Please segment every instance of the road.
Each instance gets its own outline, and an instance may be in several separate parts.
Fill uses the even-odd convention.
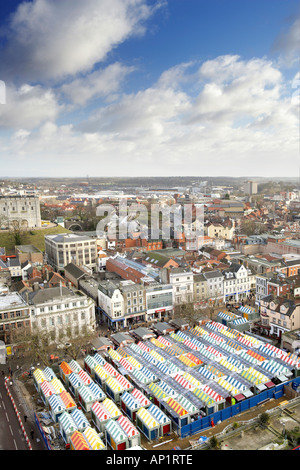
[[[7,393],[4,383],[4,379],[2,375],[0,377],[0,450],[29,450],[15,411],[12,403],[10,398]]]

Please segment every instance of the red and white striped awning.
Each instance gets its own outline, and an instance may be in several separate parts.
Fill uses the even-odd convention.
[[[212,332],[208,334],[210,335],[209,336],[215,340],[215,341],[222,342],[224,341],[224,339]]]
[[[106,409],[101,403],[97,402],[95,402],[92,406],[91,410],[92,410],[100,421],[105,421],[112,418],[111,417],[111,416]]]
[[[137,346],[139,346],[143,351],[150,352],[150,348],[147,346],[146,345],[146,344],[141,341],[140,340],[137,344]]]
[[[84,370],[80,370],[78,373],[78,376],[81,378],[85,385],[90,385],[92,383],[92,379],[91,378]]]
[[[225,399],[215,391],[212,389],[207,385],[205,385],[203,389],[203,391],[204,391],[216,401],[221,401]]]
[[[208,346],[206,349],[217,357],[223,357],[223,355],[220,351],[216,350],[213,346]]]
[[[137,399],[140,404],[144,407],[150,405],[151,402],[150,401],[147,397],[143,395],[143,393],[139,391],[139,390],[135,388],[131,393],[132,396]]]
[[[128,380],[123,376],[120,374],[119,374],[115,377],[117,381],[121,384],[124,389],[130,389],[132,386]]]
[[[197,345],[192,342],[188,340],[186,340],[182,343],[185,345],[194,350],[199,351],[200,349]]]
[[[174,381],[175,380],[182,386],[187,389],[191,389],[194,388],[194,385],[192,384],[180,375],[178,374],[177,373],[174,377]]]
[[[55,390],[51,383],[44,381],[40,386],[42,391],[45,397],[46,396],[52,396],[50,395],[55,394]]]
[[[106,362],[103,366],[103,367],[111,376],[115,377],[119,374],[118,373],[110,364]]]
[[[166,338],[162,336],[158,336],[157,339],[159,342],[167,346],[171,346],[172,344],[171,342],[166,339]]]
[[[125,358],[122,358],[120,361],[120,365],[131,372],[135,369],[134,368],[133,365],[128,362]]]
[[[125,432],[129,437],[133,437],[140,434],[139,433],[139,432],[126,416],[121,416],[117,421]]]

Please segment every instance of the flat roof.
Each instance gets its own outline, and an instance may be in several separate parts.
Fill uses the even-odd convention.
[[[19,307],[19,308],[27,306],[27,305],[23,298],[16,292],[11,292],[13,293],[4,294],[0,295],[0,310],[6,310]]]

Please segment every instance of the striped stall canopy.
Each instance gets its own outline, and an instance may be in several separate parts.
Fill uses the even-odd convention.
[[[235,338],[235,335],[229,331],[230,330],[223,328],[225,329],[220,330],[220,334],[221,333],[225,336],[231,338]]]
[[[132,356],[128,356],[127,359],[127,361],[131,363],[136,369],[140,369],[142,368],[142,364],[138,361]]]
[[[59,396],[60,396],[62,400],[65,405],[66,409],[69,409],[76,408],[76,404],[72,397],[71,396],[67,391],[63,391]]]
[[[228,311],[221,311],[218,313],[218,317],[222,318],[226,320],[232,320],[237,318],[237,315],[234,314]]]
[[[138,354],[141,354],[143,350],[135,343],[131,343],[129,346],[130,350],[131,349]]]
[[[106,385],[110,387],[115,393],[120,393],[124,391],[124,389],[120,383],[116,380],[116,378],[110,376],[106,381]]]
[[[113,401],[107,398],[102,402],[103,406],[107,409],[112,418],[118,417],[122,414],[118,408]]]
[[[106,447],[102,440],[96,431],[96,430],[91,427],[88,427],[83,433],[85,438],[89,444],[93,451],[94,450],[104,450],[107,448]]]
[[[262,353],[267,355],[273,357],[277,356],[278,357],[281,355],[274,350],[268,347],[270,345],[265,344],[261,344],[258,348],[258,350]],[[283,351],[279,350],[277,350],[281,353]],[[277,349],[276,347],[275,349]]]
[[[249,373],[249,369],[246,369],[242,371],[241,375],[242,377],[255,385],[260,384],[261,382],[261,380],[253,375],[250,371]]]
[[[222,358],[224,356],[223,353],[217,350],[212,346],[208,346],[207,349],[207,351],[211,352],[216,357]]]
[[[109,419],[105,425],[105,429],[108,434],[109,432],[109,434],[116,443],[122,442],[127,440],[128,436],[118,422],[112,419]]]
[[[143,384],[147,384],[153,381],[152,380],[152,379],[144,375],[141,371],[142,370],[134,369],[132,373],[136,379],[137,380],[141,383]]]
[[[91,369],[94,369],[98,363],[92,356],[89,355],[85,357],[84,361],[87,366]]]
[[[280,357],[280,359],[290,365],[290,366],[299,368],[299,362],[300,360],[298,356],[294,354],[289,354],[284,351],[282,351],[282,353]]]
[[[116,350],[117,353],[122,357],[128,358],[127,357],[130,355],[125,351],[124,350],[124,349],[120,347],[119,346]]]
[[[51,409],[55,412],[61,412],[67,409],[66,408],[66,407],[60,396],[61,395],[54,395],[54,394],[49,397],[49,401],[48,402]]]
[[[71,412],[71,416],[76,424],[77,428],[82,431],[90,426],[90,424],[82,410],[80,410],[77,408]]]
[[[201,354],[207,358],[208,359],[210,359],[214,361],[219,360],[219,358],[218,358],[211,352],[207,349],[207,346],[206,348],[201,350]]]
[[[176,332],[177,336],[178,336],[184,340],[191,338],[187,335],[187,334],[180,330],[178,332],[177,330],[177,334]]]
[[[90,385],[92,382],[92,380],[90,376],[83,370],[82,370],[78,372],[78,375],[85,385]]]
[[[238,369],[235,365],[230,363],[227,359],[224,358],[220,360],[220,365],[221,365],[227,369],[233,372],[237,372],[238,370]]]
[[[52,384],[46,381],[43,381],[41,384],[41,390],[44,396],[47,397],[51,396],[52,394],[56,394],[56,391]]]
[[[134,366],[126,359],[122,357],[120,361],[120,365],[125,369],[131,372],[134,370]]]
[[[248,389],[247,388],[246,385],[245,385],[240,382],[235,378],[231,376],[230,378],[229,375],[226,379],[226,381],[232,385],[239,390],[243,391]]]
[[[183,342],[185,339],[189,339],[187,338],[183,338],[178,334],[174,332],[171,332],[169,336],[179,342]]]
[[[138,347],[141,347],[139,348],[146,352],[150,352],[151,349],[143,342],[141,341],[140,340],[137,344]]]
[[[72,369],[67,362],[63,361],[60,365],[61,366],[59,366],[62,371],[66,376],[70,375],[73,371]]]
[[[98,353],[96,353],[93,357],[96,362],[101,365],[104,365],[106,362],[104,358]]]
[[[242,363],[236,356],[230,356],[226,358],[227,362],[231,363],[234,366],[238,369],[240,370],[246,368],[247,366]]]
[[[149,406],[151,402],[150,401],[141,391],[135,388],[131,393],[131,394],[143,407],[148,406]]]
[[[200,347],[195,344],[196,343],[190,340],[185,340],[183,343],[183,344],[191,349],[198,351],[200,350]]]
[[[181,375],[177,374],[174,376],[174,380],[180,384],[183,387],[190,390],[194,388],[194,386]]]
[[[46,378],[49,382],[55,378],[56,378],[56,375],[52,369],[53,368],[47,367],[43,370],[43,372]]]
[[[156,367],[164,374],[167,375],[172,375],[173,372],[172,371],[168,366],[166,362],[165,363],[161,362],[158,362]]]
[[[207,367],[203,367],[199,369],[199,373],[205,377],[205,378],[209,379],[213,379],[214,377],[213,373],[209,371],[209,370],[205,368]]]
[[[84,385],[84,384],[83,380],[79,377],[79,375],[75,373],[71,373],[69,377],[69,381],[71,385],[75,388],[79,388],[80,386]]]
[[[79,451],[86,450],[91,450],[83,434],[78,431],[75,431],[72,435],[70,439],[71,439],[73,446],[75,450],[81,450]]]
[[[60,425],[64,430],[67,434],[74,433],[77,429],[78,431],[78,427],[72,416],[66,411],[64,411],[58,418]]]
[[[166,359],[154,350],[151,350],[149,354],[153,356],[157,361],[164,362],[165,360]]]
[[[47,381],[46,377],[43,372],[42,370],[37,368],[33,373],[35,380],[38,384],[40,384],[45,381]]]
[[[125,391],[132,388],[132,384],[123,376],[124,375],[118,374],[115,378],[121,385]]]
[[[165,337],[160,335],[157,339],[158,341],[166,346],[170,346],[173,344]]]
[[[206,365],[205,368],[212,373],[215,377],[219,378],[224,376],[223,372],[222,372],[219,370],[214,366],[210,364],[208,365]],[[199,373],[201,370],[203,369],[199,369]]]
[[[167,417],[165,413],[162,412],[160,408],[153,404],[150,404],[152,405],[148,408],[148,412],[161,424],[165,424],[170,422],[170,418]]]
[[[191,353],[187,353],[186,356],[188,358],[197,365],[202,365],[203,363],[203,361],[202,361],[197,357],[193,354]]]
[[[243,306],[239,307],[238,311],[240,311],[242,313],[252,313],[256,312],[256,309],[254,307],[248,306]]]
[[[229,346],[234,349],[234,350],[239,351],[243,349],[245,349],[240,345],[238,344],[234,341],[226,340],[225,344]],[[224,347],[224,345],[221,346]]]
[[[206,384],[203,388],[203,390],[217,402],[222,401],[224,401],[224,397],[223,397],[214,390],[212,389],[207,385]]]
[[[117,422],[128,436],[131,438],[131,437],[138,436],[140,433],[127,417],[123,416],[120,416],[117,421]]]
[[[153,364],[154,365],[156,365],[158,361],[158,360],[154,358],[154,356],[147,352],[143,352],[143,354],[142,355],[145,360]]]
[[[201,336],[207,334],[207,331],[200,327],[201,326],[196,325],[194,328],[195,331]]]
[[[201,351],[201,350],[206,348],[205,344],[201,342],[194,338],[193,337],[190,341],[198,348],[199,348],[199,351]]]
[[[106,395],[100,386],[94,382],[92,382],[88,387],[96,399],[97,400],[103,400],[106,396]]]
[[[198,388],[193,391],[193,392],[197,398],[203,402],[207,405],[209,406],[214,404],[215,402],[212,397],[209,396],[203,389],[199,388]]]
[[[107,372],[108,372],[109,375],[115,377],[119,374],[118,373],[115,368],[108,363],[107,362],[103,365],[103,369]]]
[[[124,392],[121,397],[122,402],[124,402],[129,409],[130,407],[130,410],[137,410],[142,406],[139,401],[128,392]]]
[[[55,378],[49,383],[51,383],[55,390],[57,394],[59,394],[67,390],[65,388],[64,386],[60,380],[56,378]]]
[[[267,360],[269,361],[264,361],[261,365],[262,369],[263,368],[267,371],[275,375],[281,374],[285,375],[285,374],[289,375],[291,371],[282,364],[279,364],[279,363],[273,360]]]
[[[96,401],[96,399],[94,395],[90,389],[89,386],[83,385],[82,386],[78,388],[78,393],[86,403],[89,402]]]
[[[179,395],[176,397],[176,401],[185,409],[190,413],[192,414],[198,412],[199,410],[199,408],[197,407],[189,400],[184,396],[183,395]]]
[[[151,430],[151,429],[158,428],[160,425],[158,421],[148,412],[148,410],[142,407],[137,413],[137,415],[142,422],[147,426],[147,428]]]
[[[237,318],[231,321],[231,323],[233,326],[240,325],[248,323],[248,320],[244,317],[240,317],[238,318]]]
[[[193,385],[197,387],[200,387],[202,385],[200,381],[194,377],[194,376],[187,372],[184,372],[183,375],[183,377],[187,380]]]
[[[181,372],[181,368],[179,367],[170,360],[167,360],[165,363],[167,366],[172,372],[173,373]]]
[[[115,361],[120,362],[120,361],[122,357],[118,352],[111,348],[109,348],[108,353],[109,356]]]
[[[193,362],[190,358],[188,358],[186,354],[183,354],[178,357],[178,359],[182,362],[189,367],[196,367],[197,365],[197,364]]]
[[[245,350],[242,350],[238,357],[240,357],[245,360],[253,364],[261,364],[261,363],[254,355],[250,354]]]
[[[221,331],[219,330],[223,329],[224,325],[218,322],[213,321],[206,323],[206,327],[214,331]]]
[[[166,401],[166,402],[175,413],[180,416],[184,416],[188,414],[188,411],[181,406],[178,402],[173,399],[174,398],[169,397]]]
[[[167,395],[161,387],[157,384],[153,382],[149,384],[149,388],[154,396],[158,399],[161,399],[166,398]]]
[[[140,368],[140,372],[148,378],[152,380],[152,381],[156,381],[158,378],[154,373],[144,366],[143,366],[141,370]]]
[[[235,354],[237,351],[237,350],[228,344],[227,343],[223,343],[220,347],[226,352],[231,354]]]
[[[160,381],[158,384],[162,390],[166,392],[167,396],[173,396],[173,397],[177,396],[177,393],[170,385],[163,381]]]
[[[99,364],[95,367],[94,371],[101,379],[105,381],[105,380],[110,376],[108,371],[107,371]]]
[[[185,350],[176,344],[172,344],[174,345],[165,348],[165,352],[166,352],[171,356],[177,356],[182,354],[186,351]]]
[[[217,383],[223,388],[234,396],[240,394],[242,391],[237,388],[236,388],[231,384],[224,378],[222,377],[217,380]]]
[[[254,344],[245,337],[241,335],[240,336],[236,338],[236,340],[248,347],[252,347],[253,345]]]
[[[244,337],[251,342],[254,347],[259,347],[262,343],[261,341],[256,338],[253,337],[246,334],[244,334]]]
[[[251,367],[247,370],[256,377],[261,380],[261,383],[265,383],[269,382],[269,378],[255,369]]]
[[[265,361],[266,358],[260,355],[256,352],[252,350],[247,350],[247,354],[253,357],[258,361],[261,362]]]
[[[78,363],[78,362],[73,359],[69,362],[69,365],[73,371],[74,373],[78,373],[81,369],[82,370],[81,366]]]
[[[160,348],[164,348],[163,349],[168,345],[166,344],[165,344],[160,341],[156,338],[151,338],[150,341],[151,343]]]
[[[111,418],[111,416],[109,412],[101,403],[97,402],[95,402],[92,406],[91,411],[93,411],[95,415],[99,420],[100,421],[105,421]]]
[[[231,334],[232,334],[234,338],[237,338],[240,334],[241,333],[237,330],[230,328],[228,328],[227,331]]]

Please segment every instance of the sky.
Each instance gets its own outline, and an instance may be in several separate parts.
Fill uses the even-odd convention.
[[[265,176],[298,176],[300,167],[299,121],[300,57],[300,0],[30,0],[0,0],[0,149],[1,177],[9,177],[164,176]]]

